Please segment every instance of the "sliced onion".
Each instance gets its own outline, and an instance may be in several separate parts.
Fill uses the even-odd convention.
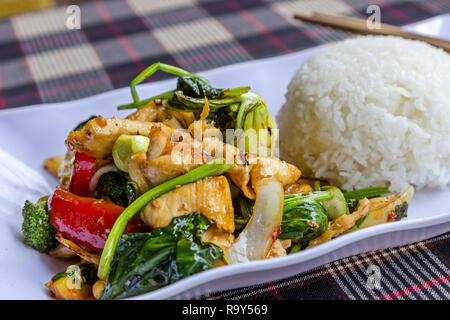
[[[235,242],[225,251],[224,257],[226,262],[230,264],[245,262],[266,258],[269,251],[274,241],[272,236],[274,232],[278,228],[281,223],[283,212],[283,188],[281,184],[273,178],[269,180],[260,180],[255,187],[256,193],[256,199],[251,219],[250,220]]]
[[[102,167],[97,170],[92,177],[92,178],[89,185],[89,193],[92,194],[95,190],[97,186],[98,182],[102,175],[108,172],[114,171],[118,171],[117,167],[115,165],[111,164],[110,164]]]
[[[55,237],[59,242],[71,251],[77,255],[81,258],[93,264],[98,265],[100,260],[100,255],[96,253],[93,253],[89,252],[73,241],[69,239],[64,237],[60,232],[57,232]]]

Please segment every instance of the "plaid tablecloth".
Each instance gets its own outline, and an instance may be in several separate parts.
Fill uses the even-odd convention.
[[[418,0],[414,1],[394,0],[377,1],[355,0],[230,0],[224,1],[204,0],[100,0],[77,3],[81,13],[81,29],[69,30],[66,25],[69,15],[66,4],[41,11],[19,15],[0,21],[0,109],[18,107],[27,105],[76,99],[128,85],[132,78],[149,65],[157,61],[177,65],[194,72],[243,61],[288,53],[347,37],[348,33],[297,21],[292,18],[293,13],[316,11],[360,17],[365,16],[368,4],[380,5],[382,22],[401,25],[450,12],[450,0]],[[367,253],[340,260],[283,280],[245,288],[212,294],[200,298],[254,299],[450,299],[450,232],[435,238],[402,247]],[[372,263],[384,271],[381,287],[371,290],[367,284],[367,269]],[[158,73],[148,81],[156,81],[169,76],[163,73]]]

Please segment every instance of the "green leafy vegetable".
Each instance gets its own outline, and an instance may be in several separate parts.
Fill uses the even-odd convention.
[[[105,280],[108,276],[112,259],[113,259],[117,244],[126,227],[127,223],[138,214],[140,210],[152,200],[174,189],[179,186],[185,185],[207,177],[220,175],[232,168],[232,164],[227,164],[224,159],[216,159],[196,168],[185,174],[165,182],[149,190],[138,198],[126,208],[115,222],[110,232],[102,253],[98,271],[98,275],[100,279]]]
[[[288,211],[294,208],[299,204],[303,203],[304,201],[309,200],[324,201],[332,199],[332,195],[330,191],[317,191],[309,193],[289,194],[285,194],[284,197],[284,211]]]
[[[47,253],[58,245],[56,238],[55,240],[56,230],[49,222],[49,216],[47,212],[47,201],[48,197],[41,199],[38,204],[34,204],[27,200],[23,208],[22,213],[23,218],[22,231],[24,238],[26,244],[36,250],[42,253]]]
[[[97,192],[100,197],[121,206],[126,207],[132,203],[133,201],[137,199],[140,193],[139,189],[136,183],[130,179],[126,173],[120,172],[111,171],[106,173],[102,175],[98,182],[97,187]]]
[[[195,212],[188,215],[178,217],[173,219],[168,227],[156,229],[149,233],[133,234],[128,234],[121,237],[116,251],[116,255],[111,265],[111,269],[102,299],[120,299],[144,293],[157,289],[193,274],[210,269],[224,253],[220,248],[212,244],[202,242],[199,235],[209,227],[211,222],[199,213]]]
[[[327,209],[321,205],[317,200],[307,199],[301,202],[297,202],[295,207],[289,207],[289,209],[283,211],[283,218],[281,224],[281,232],[278,238],[281,239],[288,239],[297,240],[299,244],[311,240],[321,235],[328,227]]]
[[[177,89],[183,92],[188,95],[200,98],[206,97],[211,98],[217,97],[222,90],[213,88],[207,80],[202,78],[197,78],[185,76],[179,76],[177,83]]]

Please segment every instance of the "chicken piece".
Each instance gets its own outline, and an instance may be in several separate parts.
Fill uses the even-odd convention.
[[[226,173],[237,187],[241,189],[245,196],[251,199],[255,199],[256,195],[252,186],[257,184],[258,181],[272,177],[279,181],[283,186],[291,184],[297,181],[301,174],[300,170],[294,166],[274,157],[259,157],[254,154],[242,151],[232,145],[226,144],[214,137],[207,137],[203,139],[202,146],[203,151],[209,154],[214,158],[224,157],[227,161],[234,163],[235,166]]]
[[[163,195],[158,198],[151,201],[141,212],[141,217],[147,225],[153,228],[165,227],[170,224],[173,218],[195,212],[199,212],[207,218],[215,223],[219,230],[227,232],[234,232],[234,212],[229,184],[226,177],[222,176],[206,178],[193,183],[182,186]]]
[[[301,183],[303,184],[298,183],[294,183],[285,187],[284,193],[287,194],[307,193],[314,191],[312,190],[314,189],[310,186],[312,185]]]
[[[156,104],[155,101],[152,101],[140,109],[133,113],[129,115],[126,119],[142,121],[149,122],[160,122],[169,127],[176,129],[187,129],[195,120],[193,112],[184,112],[171,109],[164,106],[164,104]]]
[[[173,137],[168,131],[158,127],[155,127],[150,130],[149,139],[150,137],[150,147],[146,153],[142,151],[132,156],[129,163],[129,172],[131,179],[137,183],[141,191],[144,192],[161,183],[188,172],[211,159],[201,151],[201,149],[195,148],[190,137],[179,136],[178,141],[172,141]]]
[[[414,187],[410,186],[404,192],[399,195],[390,195],[382,197],[373,198],[369,200],[370,204],[369,212],[367,216],[359,227],[361,229],[376,225],[395,221],[400,219],[404,216],[402,211],[407,209],[408,205],[411,201],[414,195]]]
[[[230,246],[234,241],[234,237],[233,233],[222,231],[215,225],[211,225],[206,231],[201,234],[201,240],[206,243],[212,243],[224,250]]]
[[[347,230],[354,226],[357,220],[367,215],[370,207],[370,203],[368,199],[364,198],[361,202],[357,210],[349,215],[345,214],[335,219],[330,222],[327,230],[320,236],[310,241],[307,248],[310,248],[319,245],[328,241],[338,236]]]
[[[267,256],[267,258],[273,258],[278,257],[285,256],[288,254],[287,253],[286,249],[290,247],[292,242],[290,241],[292,240],[281,240],[277,239],[272,245],[272,246]]]
[[[89,121],[81,131],[71,131],[68,136],[65,143],[70,151],[76,151],[85,153],[98,159],[102,159],[111,155],[113,146],[118,137],[123,134],[148,136],[152,127],[159,127],[163,130],[167,130],[169,134],[173,134],[174,129],[158,123],[136,121],[114,118],[104,118],[100,116]]]
[[[65,157],[63,156],[59,156],[55,157],[49,158],[44,161],[44,165],[45,169],[46,169],[57,178],[58,178],[58,174],[60,169],[60,167],[63,162]]]

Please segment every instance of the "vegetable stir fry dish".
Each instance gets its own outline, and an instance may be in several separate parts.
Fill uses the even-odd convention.
[[[131,103],[117,107],[129,114],[123,119],[94,116],[82,122],[69,132],[65,142],[67,149],[66,155],[45,160],[45,167],[60,180],[52,194],[40,199],[31,199],[24,204],[22,232],[25,244],[40,252],[67,261],[67,268],[51,278],[46,285],[55,299],[121,299],[152,291],[203,271],[231,264],[281,257],[318,246],[341,235],[379,224],[396,221],[404,217],[414,193],[413,186],[397,196],[383,186],[354,190],[343,190],[325,181],[302,177],[300,169],[279,159],[277,155],[278,129],[262,98],[247,87],[217,89],[208,80],[173,66],[156,63],[137,76],[131,83]],[[158,70],[179,76],[174,90],[141,100],[135,86]]]

